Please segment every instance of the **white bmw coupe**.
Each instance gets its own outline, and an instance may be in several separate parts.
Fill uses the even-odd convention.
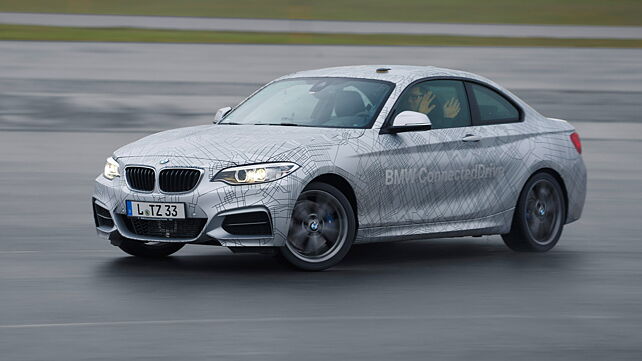
[[[437,67],[394,66],[351,66],[299,72],[271,81],[235,107],[219,109],[214,124],[171,130],[151,135],[118,149],[108,158],[103,172],[96,180],[92,203],[97,232],[127,253],[143,257],[166,257],[188,244],[206,244],[228,247],[234,251],[273,252],[302,270],[322,270],[337,264],[355,243],[501,234],[507,246],[516,251],[548,251],[558,243],[564,225],[580,218],[586,194],[586,175],[579,136],[568,122],[543,116],[495,82],[470,73]]]

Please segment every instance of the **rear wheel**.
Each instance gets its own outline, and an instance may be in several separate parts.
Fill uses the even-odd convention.
[[[343,193],[337,189],[325,183],[312,183],[300,195],[294,207],[285,246],[280,248],[280,255],[292,265],[302,270],[317,271],[329,268],[341,261],[350,249],[356,233],[356,220],[351,204]]]
[[[182,243],[147,242],[139,241],[124,238],[118,246],[123,251],[131,255],[144,258],[160,258],[168,256],[180,250],[185,245]]]
[[[561,185],[553,176],[547,173],[536,173],[525,185],[520,195],[513,219],[511,231],[501,236],[508,247],[516,251],[544,252],[553,248],[557,243],[562,232],[566,211]]]

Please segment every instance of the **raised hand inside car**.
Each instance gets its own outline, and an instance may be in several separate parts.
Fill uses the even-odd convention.
[[[443,109],[444,117],[446,118],[450,118],[450,119],[454,118],[459,114],[460,110],[460,104],[459,100],[454,97],[453,96],[445,105],[444,103]]]
[[[417,111],[425,114],[429,114],[435,107],[436,105],[432,104],[436,96],[437,95],[433,94],[430,90],[424,94],[420,103]]]

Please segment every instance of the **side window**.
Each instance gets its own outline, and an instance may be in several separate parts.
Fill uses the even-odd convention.
[[[455,80],[430,80],[413,85],[406,89],[400,98],[399,106],[396,110],[394,115],[407,110],[422,112],[428,116],[432,124],[432,129],[438,129],[471,126],[471,119],[467,96],[463,82]]]
[[[519,111],[507,100],[504,97],[493,90],[480,85],[470,83],[478,107],[480,118],[480,125],[501,124],[499,123],[516,122],[520,120]]]

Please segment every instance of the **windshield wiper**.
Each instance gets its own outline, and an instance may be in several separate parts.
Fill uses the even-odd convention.
[[[220,123],[217,124],[221,125],[244,125],[243,123],[231,122],[224,122]]]
[[[253,125],[260,125],[277,126],[299,126],[299,124],[293,123],[281,122],[283,123],[257,123]]]

